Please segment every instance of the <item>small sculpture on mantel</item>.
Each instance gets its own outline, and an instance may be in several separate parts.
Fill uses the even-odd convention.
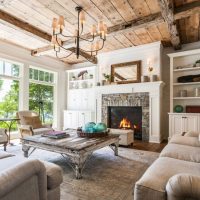
[[[78,75],[78,79],[80,76],[82,80],[84,79],[84,75],[89,73],[88,72],[87,70],[83,70],[85,71],[81,71]]]

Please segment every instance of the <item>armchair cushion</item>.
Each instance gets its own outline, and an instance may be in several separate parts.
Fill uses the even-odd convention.
[[[39,116],[24,116],[24,120],[25,124],[30,125],[34,128],[33,129],[41,128],[42,126],[41,120],[40,120]]]
[[[4,129],[0,129],[0,143],[3,143],[8,142],[8,137],[6,133],[6,130]]]
[[[51,128],[40,128],[36,129],[33,129],[33,134],[36,135],[48,133],[48,132],[54,130]]]
[[[200,176],[195,176],[191,174],[188,174],[182,173],[180,174],[174,175],[174,176],[170,178],[167,184],[166,188],[168,200],[177,200],[194,199],[200,199],[200,189],[199,191],[200,185]]]

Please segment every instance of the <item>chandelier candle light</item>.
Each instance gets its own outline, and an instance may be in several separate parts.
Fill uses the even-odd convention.
[[[54,17],[52,23],[53,33],[51,43],[53,46],[56,53],[56,56],[60,59],[66,58],[75,53],[78,60],[81,51],[86,52],[84,53],[89,53],[91,57],[91,59],[95,56],[96,56],[98,52],[102,49],[103,49],[107,34],[107,28],[106,24],[102,21],[99,22],[98,27],[98,31],[96,25],[92,25],[91,30],[91,38],[90,40],[82,37],[84,22],[85,24],[85,14],[82,7],[79,6],[74,9],[77,11],[78,15],[78,25],[76,30],[75,31],[74,35],[71,36],[62,34],[65,27],[64,17],[60,15],[59,19],[55,18]],[[69,39],[69,38],[74,39],[75,45],[75,49],[73,53],[73,51],[66,56],[64,57],[59,57],[59,54],[61,50],[69,51],[70,50],[64,47],[64,43],[60,38],[60,37],[64,38]],[[82,40],[86,41],[92,44],[90,50],[87,50],[80,48],[80,41]],[[99,39],[94,39],[98,37],[99,35]],[[90,58],[86,60],[90,61]],[[65,44],[66,46],[66,41]]]

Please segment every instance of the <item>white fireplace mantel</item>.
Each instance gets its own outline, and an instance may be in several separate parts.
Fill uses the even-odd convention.
[[[148,92],[149,94],[149,115],[150,113],[149,120],[150,118],[149,127],[149,142],[161,143],[159,142],[161,142],[163,138],[162,133],[162,125],[161,121],[162,111],[162,91],[164,85],[165,85],[163,81],[158,81],[156,82],[137,83],[129,84],[111,85],[103,86],[99,86],[95,87],[96,110],[96,120],[97,122],[101,122],[102,106],[102,95],[104,94],[108,94],[129,93],[137,93]]]

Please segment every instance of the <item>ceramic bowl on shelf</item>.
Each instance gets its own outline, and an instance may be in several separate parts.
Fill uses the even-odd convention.
[[[183,106],[179,105],[176,105],[174,108],[174,112],[178,113],[182,113],[184,109]]]

